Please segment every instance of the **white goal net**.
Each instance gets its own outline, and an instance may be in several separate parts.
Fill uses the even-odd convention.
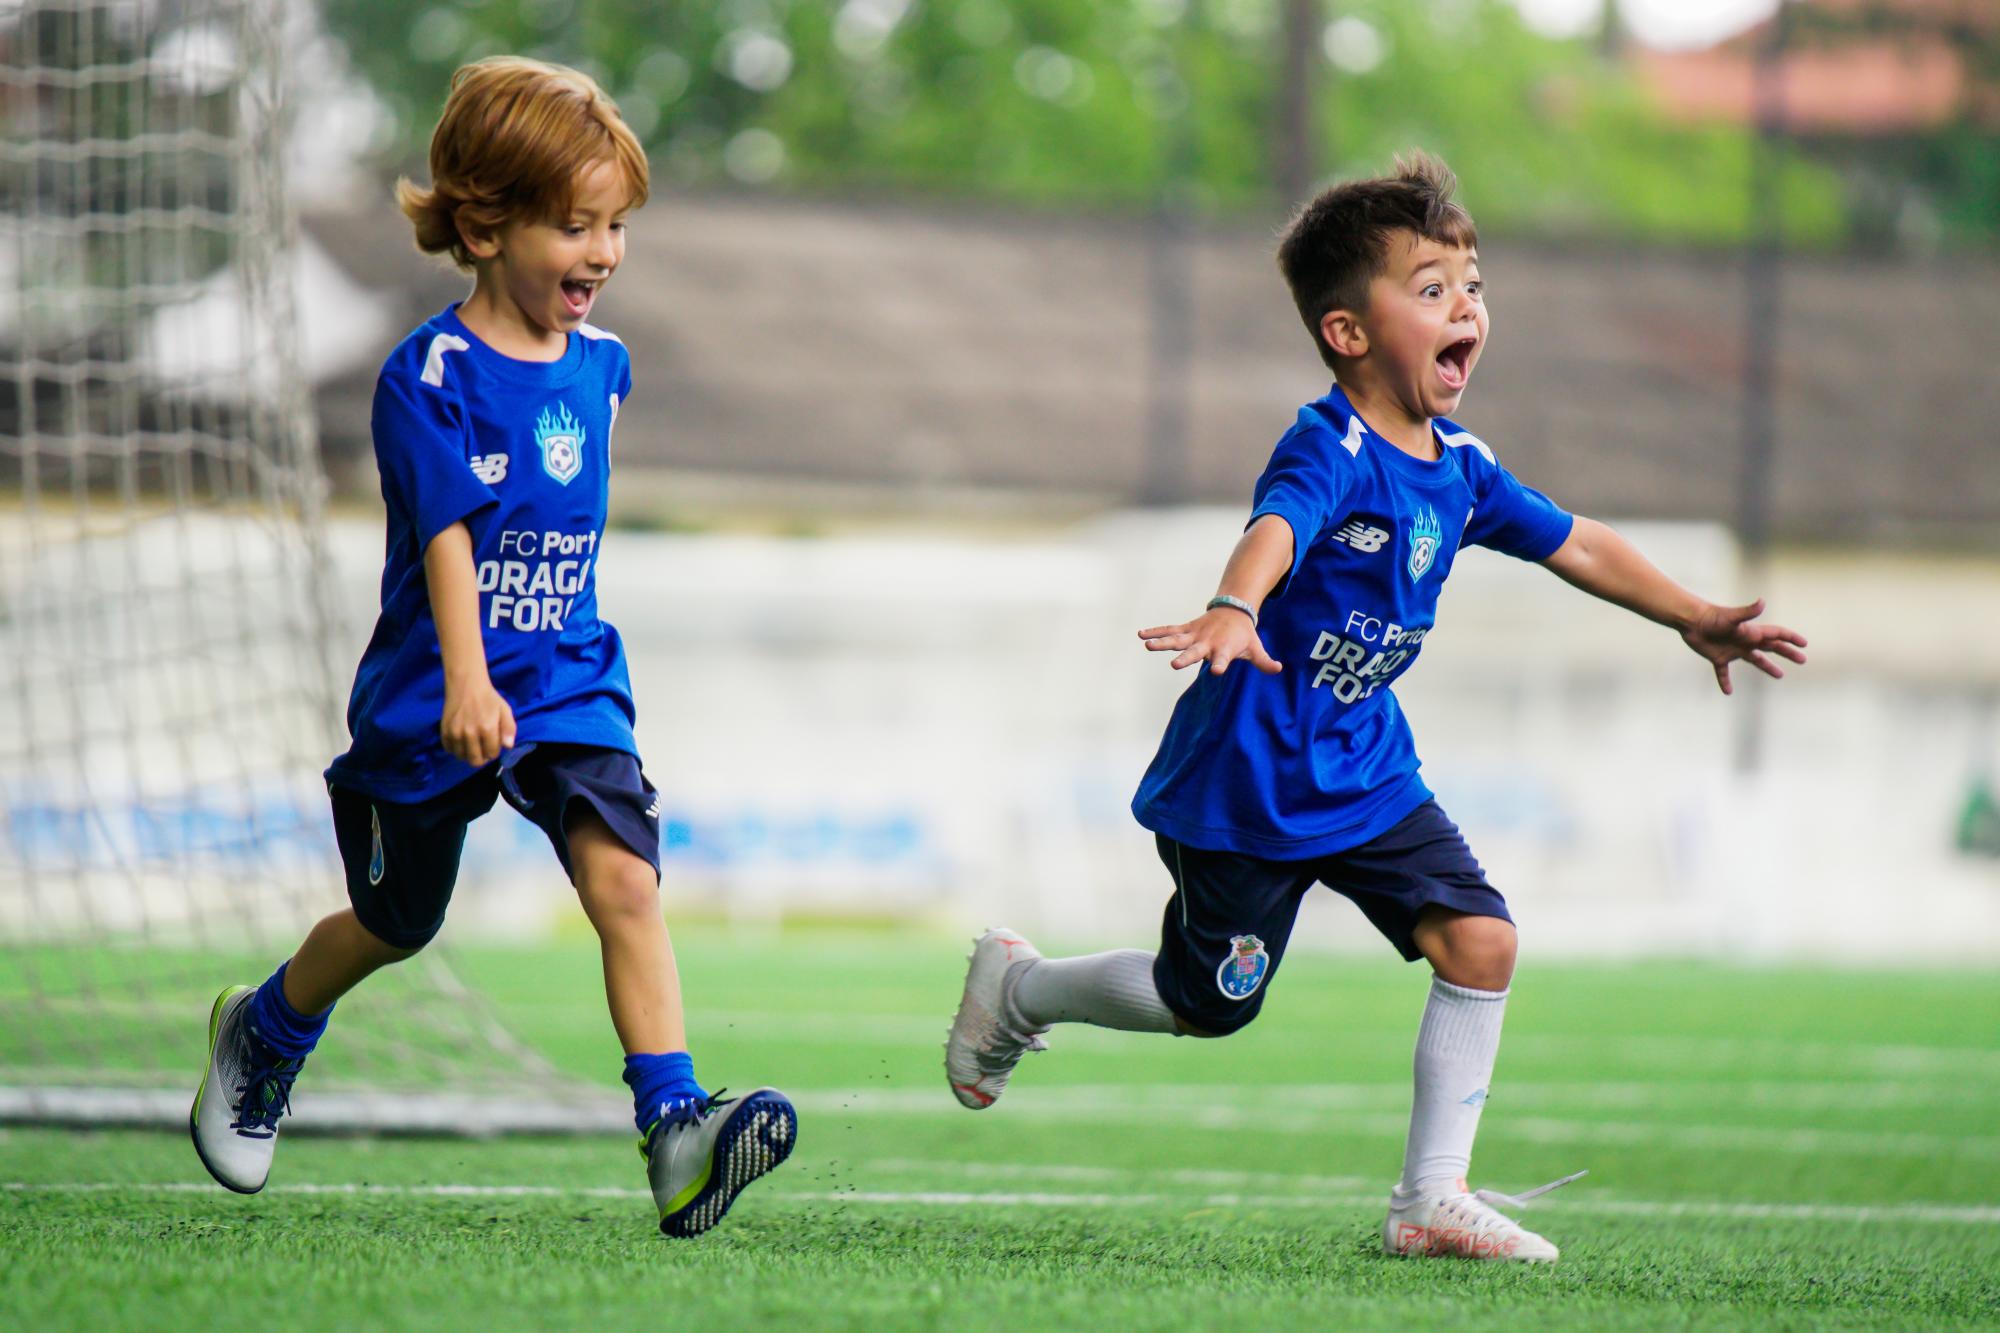
[[[225,983],[260,980],[343,895],[319,774],[343,735],[322,530],[322,481],[291,305],[282,0],[0,0],[0,356],[0,896],[0,1118],[152,1123],[183,1118],[205,1051],[207,1004]],[[333,1127],[504,1129],[508,1091],[562,1085],[539,1057],[512,1039],[443,961],[431,955],[381,975],[342,1005],[335,1039],[315,1060],[301,1123]],[[527,1125],[576,1123],[526,1108]]]

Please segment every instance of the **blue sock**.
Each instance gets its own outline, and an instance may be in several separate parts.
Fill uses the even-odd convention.
[[[282,965],[256,992],[249,1004],[247,1018],[252,1035],[273,1052],[284,1059],[302,1059],[311,1053],[327,1025],[331,1010],[314,1018],[297,1013],[283,994],[283,981],[288,965]]]
[[[659,1054],[630,1054],[625,1057],[624,1080],[633,1090],[636,1126],[643,1135],[660,1116],[662,1104],[686,1100],[703,1100],[708,1095],[694,1079],[691,1055],[685,1051]]]

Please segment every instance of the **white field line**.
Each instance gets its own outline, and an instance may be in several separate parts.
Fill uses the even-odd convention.
[[[1546,1144],[1592,1143],[1619,1146],[1669,1145],[1677,1148],[1771,1152],[1813,1155],[1839,1154],[1862,1157],[1957,1157],[2000,1161],[2000,1137],[1969,1135],[1704,1125],[1670,1126],[1646,1123],[1608,1123],[1546,1118],[1510,1117],[1503,1114],[1481,1127],[1489,1135]]]
[[[1603,1036],[1526,1035],[1506,1039],[1502,1051],[1540,1057],[1587,1059],[1608,1057],[1622,1064],[1638,1059],[1671,1067],[1716,1067],[1743,1063],[1765,1071],[1801,1067],[1815,1072],[1837,1067],[1861,1075],[1886,1077],[1925,1074],[1955,1079],[2000,1077],[2000,1049],[1993,1045],[1958,1047],[1796,1041],[1761,1039],[1662,1036]]]
[[[1502,1050],[1553,1058],[1581,1060],[1609,1055],[1624,1064],[1636,1058],[1674,1068],[1747,1066],[1763,1070],[1800,1067],[1811,1073],[1835,1067],[1861,1075],[1905,1077],[1924,1073],[1953,1080],[2000,1077],[2000,1047],[1816,1042],[1728,1037],[1604,1035],[1526,1035],[1507,1038]],[[948,1011],[933,1019],[889,1014],[800,1014],[775,1011],[736,1010],[704,1012],[697,1019],[704,1028],[732,1027],[741,1035],[776,1038],[823,1036],[884,1043],[932,1039],[941,1045],[949,1025]],[[1399,1042],[1415,1038],[1414,1022],[1405,1033],[1387,1033]]]
[[[1060,1207],[1178,1206],[1188,1208],[1279,1209],[1384,1209],[1387,1191],[1341,1195],[1294,1196],[1230,1193],[1188,1194],[1080,1193],[911,1191],[818,1191],[785,1193],[779,1197],[796,1200],[885,1205]],[[1862,1223],[1902,1221],[1983,1225],[2000,1224],[2000,1207],[1926,1204],[1864,1205],[1828,1205],[1686,1201],[1682,1202],[1574,1200],[1548,1206],[1564,1212],[1614,1214],[1647,1217],[1840,1221]]]
[[[1635,1059],[1677,1069],[1746,1066],[1756,1070],[1799,1068],[1809,1073],[1837,1067],[1855,1074],[1888,1078],[1927,1074],[1957,1081],[1973,1078],[2000,1078],[2000,1049],[1992,1045],[1965,1047],[1795,1041],[1722,1037],[1632,1036],[1608,1033],[1600,1036],[1528,1035],[1507,1038],[1502,1052],[1580,1061],[1608,1057],[1627,1067]],[[697,1019],[704,1029],[735,1029],[736,1035],[775,1039],[830,1038],[874,1044],[900,1044],[912,1041],[943,1043],[950,1015],[941,1009],[936,1018],[886,1014],[803,1014],[774,1011],[704,1011]],[[1399,1042],[1415,1038],[1414,1022],[1407,1032],[1387,1034]]]
[[[1211,1130],[1254,1129],[1261,1133],[1405,1136],[1408,1113],[1373,1109],[1398,1102],[1407,1107],[1409,1094],[1391,1085],[1271,1085],[1220,1101],[1217,1087],[1196,1085],[1081,1085],[1016,1091],[995,1114],[1034,1119],[1077,1119],[1099,1124],[1182,1125]],[[1619,1122],[1513,1115],[1507,1107],[1508,1087],[1503,1083],[1480,1127],[1486,1137],[1538,1143],[1673,1147],[1706,1151],[1735,1150],[1805,1155],[1840,1154],[1878,1158],[1951,1156],[2000,1161],[2000,1136],[1830,1129]],[[802,1111],[827,1115],[959,1115],[963,1109],[940,1094],[918,1090],[860,1089],[796,1092],[792,1098]]]
[[[1984,1108],[2000,1102],[2000,1089],[1960,1083],[1915,1083],[1902,1080],[1791,1082],[1585,1080],[1512,1082],[1503,1076],[1494,1086],[1493,1105],[1558,1111],[1696,1109],[1750,1107],[1783,1111]],[[1206,1110],[1224,1102],[1237,1107],[1310,1105],[1322,1109],[1396,1110],[1409,1105],[1410,1084],[1404,1081],[1272,1083],[1236,1088],[1223,1084],[1156,1083],[1076,1084],[1037,1088],[1008,1098],[1009,1111],[1039,1102],[1040,1111],[1021,1109],[1021,1114],[1055,1114],[1065,1098],[1085,1097],[1093,1114],[1099,1101],[1113,1098],[1177,1112]],[[893,1114],[956,1112],[958,1106],[942,1089],[875,1088],[806,1090],[793,1096],[823,1112],[857,1109]],[[92,1067],[0,1065],[0,1083],[29,1088],[60,1083],[145,1090],[158,1087],[157,1075],[144,1071],[106,1071]],[[345,1094],[365,1090],[343,1083],[327,1089]],[[310,1105],[310,1088],[301,1098]]]
[[[1928,1074],[1961,1081],[1970,1078],[2000,1078],[2000,1048],[1818,1042],[1720,1037],[1605,1035],[1522,1035],[1508,1038],[1502,1052],[1583,1062],[1608,1056],[1626,1067],[1635,1059],[1677,1068],[1745,1065],[1764,1070],[1798,1067],[1813,1073],[1831,1067],[1883,1078]],[[696,1016],[700,1027],[712,1034],[734,1029],[734,1035],[777,1040],[832,1040],[873,1045],[942,1044],[951,1019],[946,1010],[933,1017],[875,1013],[847,1014],[743,1010],[706,1010]],[[157,1016],[152,1006],[133,1005],[139,1017]],[[1399,1042],[1415,1037],[1415,1024],[1406,1033],[1392,1034]],[[107,1002],[89,1001],[93,1013]]]
[[[1385,1205],[1386,1192],[1302,1195],[1266,1195],[1235,1193],[972,1191],[773,1191],[761,1195],[772,1200],[881,1206],[1118,1207],[1333,1209],[1379,1209]],[[2000,1207],[1920,1203],[1845,1205],[1699,1201],[1578,1200],[1551,1201],[1548,1207],[1561,1212],[1611,1214],[1640,1217],[1831,1221],[1861,1223],[1910,1222],[1985,1225],[2000,1224]],[[269,1186],[263,1194],[418,1199],[515,1198],[650,1200],[649,1190],[613,1187],[442,1184],[410,1185],[286,1183]],[[206,1182],[0,1182],[0,1192],[16,1194],[187,1194],[228,1198],[219,1186]]]
[[[282,1183],[267,1185],[260,1195],[348,1196],[434,1198],[560,1198],[650,1199],[650,1190],[626,1187],[442,1184],[408,1186],[362,1183]],[[214,1194],[222,1188],[211,1182],[0,1182],[0,1191],[21,1194],[102,1194],[107,1193]]]
[[[1772,1109],[1986,1108],[2000,1101],[2000,1089],[1901,1082],[1776,1082],[1584,1080],[1514,1082],[1503,1077],[1495,1082],[1491,1104],[1558,1110],[1633,1110],[1751,1106]],[[1272,1083],[1238,1087],[1222,1084],[1070,1084],[1036,1088],[1020,1096],[1053,1104],[1068,1096],[1094,1101],[1119,1095],[1127,1102],[1186,1110],[1209,1108],[1224,1102],[1232,1106],[1309,1104],[1326,1109],[1394,1109],[1407,1107],[1412,1093],[1408,1080],[1389,1082]],[[925,1089],[863,1088],[850,1090],[824,1089],[800,1093],[829,1106],[832,1098],[867,1098],[871,1109],[917,1111],[939,1108],[938,1099]]]
[[[1026,1178],[1106,1183],[1140,1181],[1218,1187],[1247,1185],[1285,1187],[1333,1192],[1369,1189],[1379,1183],[1370,1177],[1211,1169],[1147,1169],[1059,1164],[1024,1164],[913,1158],[880,1158],[861,1163],[857,1169],[864,1173],[927,1173],[979,1178],[1018,1179]],[[1386,1189],[1377,1192],[1386,1199]]]
[[[2000,1102],[2000,1089],[1958,1082],[1850,1081],[1749,1082],[1664,1080],[1511,1081],[1503,1075],[1493,1089],[1493,1104],[1558,1111],[1687,1109],[1751,1107],[1776,1110],[1984,1108]],[[1232,1105],[1305,1102],[1320,1108],[1392,1110],[1408,1106],[1411,1085],[1406,1080],[1379,1082],[1268,1083],[1239,1088],[1219,1083],[1075,1084],[1036,1088],[1007,1099],[1010,1109],[1030,1101],[1044,1102],[1044,1113],[1060,1099],[1081,1094],[1180,1110],[1208,1108],[1227,1100]],[[817,1089],[795,1094],[825,1111],[850,1109],[847,1099],[864,1098],[870,1110],[891,1113],[949,1112],[958,1108],[938,1080],[937,1094],[920,1088]],[[149,1071],[108,1071],[95,1067],[0,1065],[0,1084],[29,1087],[59,1084],[145,1089],[158,1087],[158,1075]],[[329,1090],[347,1093],[365,1090],[343,1083]],[[309,1105],[310,1087],[300,1095]]]

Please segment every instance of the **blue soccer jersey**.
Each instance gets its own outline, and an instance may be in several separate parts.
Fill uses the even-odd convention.
[[[607,511],[610,437],[631,382],[628,354],[617,338],[587,324],[569,336],[564,356],[550,363],[521,362],[492,350],[464,325],[453,305],[428,321],[393,350],[377,379],[371,427],[388,516],[380,615],[355,677],[347,717],[353,745],[327,769],[328,780],[390,802],[422,801],[467,779],[475,770],[445,751],[438,735],[445,700],[442,659],[423,566],[423,552],[438,533],[463,520],[472,535],[485,654],[492,683],[514,712],[518,743],[569,741],[636,754],[628,673],[619,635],[596,614],[595,576]]]
[[[1547,558],[1568,538],[1572,517],[1498,465],[1489,447],[1444,418],[1432,423],[1443,456],[1433,463],[1416,459],[1370,430],[1338,387],[1302,409],[1256,485],[1252,520],[1275,513],[1294,533],[1293,566],[1261,608],[1261,637],[1285,670],[1272,677],[1239,660],[1218,678],[1203,668],[1182,696],[1132,805],[1141,825],[1189,846],[1274,859],[1306,859],[1344,851],[1380,836],[1428,798],[1409,726],[1390,687],[1413,664],[1434,624],[1438,595],[1461,547],[1481,544],[1530,561]]]

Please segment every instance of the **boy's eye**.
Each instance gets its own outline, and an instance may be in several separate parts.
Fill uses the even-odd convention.
[[[1426,297],[1434,297],[1442,294],[1442,288],[1441,284],[1433,282],[1426,285],[1422,290],[1421,294]]]
[[[1467,289],[1469,293],[1475,297],[1483,295],[1484,283],[1480,280],[1473,280],[1467,284]]]

